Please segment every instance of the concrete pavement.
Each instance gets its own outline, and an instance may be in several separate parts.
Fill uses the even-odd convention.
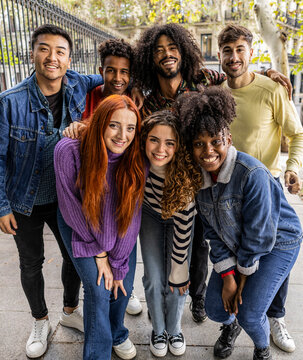
[[[0,234],[0,360],[26,360],[25,345],[31,330],[32,320],[27,302],[21,287],[17,252],[14,240],[11,236]],[[48,305],[52,329],[47,353],[42,358],[46,360],[74,360],[82,358],[83,336],[80,332],[59,325],[59,318],[62,307],[62,287],[60,279],[61,257],[57,244],[50,230],[45,228],[45,263],[44,268],[46,300]],[[276,346],[272,344],[273,360],[303,360],[303,256],[302,251],[291,274],[289,290],[286,307],[287,311],[286,321],[288,330],[294,338],[297,348],[295,352],[290,354],[278,350]],[[187,344],[187,352],[179,359],[202,360],[213,360],[213,346],[220,333],[219,331],[220,325],[209,320],[199,325],[193,322],[188,306],[190,298],[188,298],[183,318],[182,325]],[[143,272],[143,266],[139,247],[138,250],[138,259],[135,283],[135,291],[143,306],[143,313],[138,316],[132,316],[126,315],[126,325],[130,331],[130,339],[137,345],[137,360],[144,360],[154,359],[149,350],[149,338],[151,331],[151,324],[147,316],[146,304],[141,280]],[[253,354],[253,343],[243,330],[237,341],[235,351],[229,359],[234,360],[252,360]],[[289,202],[293,205],[303,224],[303,203],[298,196],[287,195]],[[168,354],[165,359],[176,359],[172,355]],[[114,354],[112,359],[118,359]]]

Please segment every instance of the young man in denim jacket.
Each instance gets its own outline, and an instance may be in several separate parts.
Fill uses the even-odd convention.
[[[43,231],[46,222],[54,234],[58,243],[63,257],[62,278],[64,289],[64,307],[60,320],[61,324],[83,331],[83,321],[82,310],[78,308],[80,280],[62,242],[56,220],[57,202],[53,164],[53,149],[62,136],[62,130],[71,122],[80,120],[85,107],[86,93],[101,83],[101,77],[96,75],[84,76],[69,70],[71,58],[72,40],[64,30],[56,26],[47,24],[35,29],[31,41],[32,48],[31,59],[35,66],[35,73],[13,88],[0,94],[0,229],[5,233],[13,235],[19,252],[22,286],[29,303],[34,321],[33,328],[26,345],[26,355],[31,358],[40,357],[46,350],[50,324],[44,296],[44,282],[42,271],[44,256]]]

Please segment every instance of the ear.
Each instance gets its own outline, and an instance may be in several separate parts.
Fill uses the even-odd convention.
[[[71,59],[70,57],[69,60],[67,68],[70,69]]]
[[[232,136],[229,130],[228,133],[226,136],[227,144],[229,148],[232,144]]]
[[[30,60],[33,65],[34,62],[33,52],[31,49],[30,54]]]
[[[217,54],[220,64],[221,62],[221,56],[219,51]]]
[[[252,58],[253,52],[253,48],[250,48],[250,60]]]
[[[103,77],[103,68],[101,67],[99,67],[99,71],[101,76]]]

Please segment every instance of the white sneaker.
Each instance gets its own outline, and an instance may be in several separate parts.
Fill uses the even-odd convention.
[[[277,318],[269,317],[270,329],[273,341],[279,348],[287,352],[292,352],[294,351],[296,347],[293,339],[289,334],[286,328],[284,317],[280,318]]]
[[[59,321],[61,325],[68,327],[74,328],[82,332],[84,332],[83,314],[83,310],[82,307],[78,307],[70,314],[68,314],[63,311],[60,317],[60,319]]]
[[[182,355],[185,353],[186,349],[186,343],[183,335],[181,331],[179,334],[175,335],[169,335],[168,341],[169,345],[169,350],[173,355],[178,356]]]
[[[142,306],[139,300],[135,294],[133,290],[130,296],[126,310],[127,313],[131,315],[137,315],[141,313],[142,311]]]
[[[40,320],[38,320],[34,319],[33,327],[30,335],[26,345],[26,355],[30,358],[36,358],[40,357],[46,352],[47,346],[47,339],[51,329],[50,323],[48,319]]]
[[[150,350],[154,356],[159,357],[164,357],[167,353],[168,347],[167,343],[168,341],[168,336],[166,331],[165,330],[162,334],[158,335],[155,334],[154,330],[153,330],[151,335],[150,342]]]
[[[124,342],[118,345],[114,346],[113,347],[114,351],[118,357],[125,360],[132,359],[136,356],[136,349],[133,343],[127,338]]]

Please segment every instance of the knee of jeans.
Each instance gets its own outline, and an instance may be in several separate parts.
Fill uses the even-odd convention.
[[[20,258],[20,269],[23,275],[30,276],[33,274],[37,274],[36,273],[41,271],[43,266],[44,259],[45,259],[43,255],[41,258],[33,259],[24,259]]]
[[[229,316],[229,314],[224,310],[222,302],[218,303],[220,302],[213,301],[213,299],[210,299],[206,297],[204,307],[205,305],[205,310],[208,317],[210,319],[213,321],[218,322],[222,322],[227,320]]]
[[[164,287],[160,278],[161,277],[154,277],[143,276],[142,279],[143,284],[145,291],[147,291],[157,293],[161,293],[164,291]]]

